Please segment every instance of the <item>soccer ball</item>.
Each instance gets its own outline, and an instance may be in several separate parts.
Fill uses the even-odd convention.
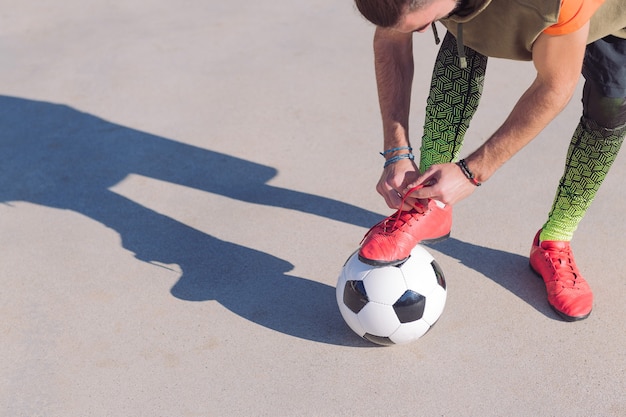
[[[413,249],[409,258],[402,264],[395,266],[374,267],[360,261],[356,251],[346,262],[339,277],[336,289],[337,302],[342,316],[350,328],[360,336],[374,343],[382,345],[404,344],[420,338],[434,325],[443,312],[447,294],[444,274],[430,253],[419,245]]]

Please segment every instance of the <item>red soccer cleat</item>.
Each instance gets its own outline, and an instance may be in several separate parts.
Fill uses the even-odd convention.
[[[591,313],[593,302],[593,295],[590,287],[580,273],[575,263],[569,242],[565,241],[547,241],[539,242],[540,230],[536,235],[531,248],[530,257],[530,266],[536,274],[543,278],[546,287],[549,305],[566,321],[577,321],[587,318]]]
[[[435,200],[429,200],[427,206],[423,206],[419,209],[413,209],[409,211],[398,210],[394,215],[388,217],[371,228],[365,236],[359,251],[359,258],[362,262],[375,266],[383,266],[399,264],[407,260],[412,250],[419,242],[432,243],[446,239],[450,234],[452,219],[452,207],[448,205],[440,206]]]

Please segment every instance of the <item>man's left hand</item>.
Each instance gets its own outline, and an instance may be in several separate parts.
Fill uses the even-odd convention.
[[[453,205],[467,197],[475,191],[476,187],[465,175],[460,168],[454,163],[441,164],[433,165],[417,178],[417,180],[408,185],[404,191],[406,193],[418,185],[424,185],[424,187],[411,193],[409,198],[422,199],[431,199],[439,201],[445,204]]]

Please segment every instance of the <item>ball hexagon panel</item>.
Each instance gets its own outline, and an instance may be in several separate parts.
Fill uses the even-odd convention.
[[[432,326],[424,320],[420,320],[415,322],[403,324],[388,338],[396,344],[404,344],[415,340],[421,337],[429,331]]]
[[[361,280],[372,270],[371,266],[366,264],[362,262],[358,259],[357,252],[354,252],[348,259],[345,264],[342,272],[351,280]]]
[[[441,287],[436,287],[433,292],[428,295],[426,303],[426,308],[422,320],[426,321],[430,326],[434,325],[439,318],[443,312],[445,306],[447,294],[445,290]]]
[[[384,337],[390,335],[396,331],[401,324],[394,311],[389,305],[380,304],[375,302],[369,302],[359,313],[357,316],[361,325],[366,331],[368,333]]]
[[[402,271],[407,288],[409,288],[420,294],[426,296],[438,286],[435,271],[434,271],[430,262],[425,263],[423,262],[411,262],[410,258],[403,266]]]
[[[404,277],[400,268],[390,266],[372,269],[363,279],[364,286],[369,300],[383,304],[392,305],[398,300],[407,289]]]

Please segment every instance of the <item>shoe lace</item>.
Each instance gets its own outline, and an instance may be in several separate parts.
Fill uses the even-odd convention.
[[[408,196],[414,192],[424,187],[424,185],[419,185],[412,188],[407,192],[403,195],[399,209],[395,215],[384,220],[383,227],[386,233],[392,232],[403,226],[405,224],[414,217],[412,211],[420,214],[426,213],[428,207],[418,201],[417,206],[410,210],[406,211],[402,209]]]
[[[552,249],[546,252],[547,257],[553,266],[556,272],[555,277],[555,281],[559,282],[564,288],[574,288],[577,284],[577,280],[579,276],[576,272],[573,266],[573,257],[570,247],[558,249]]]

